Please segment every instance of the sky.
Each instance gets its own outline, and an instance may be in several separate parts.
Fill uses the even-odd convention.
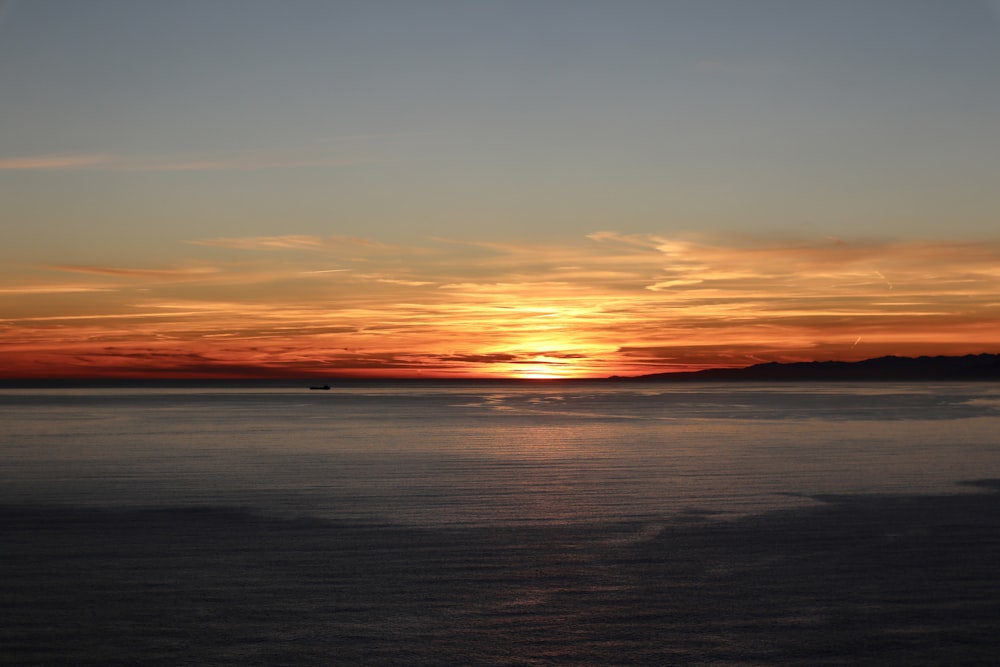
[[[1000,352],[1000,2],[979,0],[0,0],[0,377],[602,377],[793,361]]]

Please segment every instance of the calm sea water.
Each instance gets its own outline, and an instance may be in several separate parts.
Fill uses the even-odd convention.
[[[989,664],[1000,586],[985,565],[972,594],[947,577],[969,578],[998,554],[992,481],[1000,476],[1000,387],[989,383],[820,385],[550,383],[390,384],[339,385],[326,392],[282,386],[0,390],[0,492],[4,569],[1,655],[8,664],[655,664],[853,664],[898,659]],[[907,566],[913,579],[894,583],[904,554],[924,554]],[[914,581],[952,581],[913,599]]]

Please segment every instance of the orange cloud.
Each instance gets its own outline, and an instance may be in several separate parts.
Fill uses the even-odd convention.
[[[551,245],[434,239],[418,246],[394,246],[366,240],[292,235],[210,240],[194,244],[201,259],[178,257],[179,269],[59,266],[64,272],[116,276],[124,282],[113,291],[89,294],[94,284],[59,283],[65,296],[42,294],[36,302],[19,297],[18,316],[2,319],[0,360],[7,376],[77,374],[338,375],[584,377],[808,359],[858,359],[885,354],[997,352],[996,332],[1000,321],[1000,243],[852,242],[834,239],[701,239],[599,232],[587,238]],[[221,261],[216,255],[234,250],[293,251],[255,254],[252,262]]]
[[[108,285],[64,284],[49,284],[45,285],[29,285],[10,287],[0,287],[0,294],[19,295],[17,294],[29,295],[93,292],[106,292],[115,290],[117,286]]]
[[[404,248],[362,238],[339,236],[282,235],[276,236],[237,237],[189,240],[188,244],[243,250],[300,250],[333,252],[338,251],[348,251],[355,254],[360,253],[403,253]],[[405,252],[421,252],[421,249],[409,248]]]
[[[148,278],[160,278],[197,277],[217,273],[219,270],[209,267],[195,267],[171,269],[128,268],[115,267],[64,265],[54,265],[50,267],[55,270],[82,273]]]

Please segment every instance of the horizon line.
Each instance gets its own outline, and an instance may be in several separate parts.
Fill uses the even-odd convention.
[[[783,362],[777,361],[761,362],[744,366],[714,366],[693,370],[671,370],[629,375],[614,374],[603,376],[576,377],[560,376],[543,377],[480,375],[436,375],[419,373],[402,375],[344,374],[267,375],[261,374],[226,375],[220,367],[220,374],[201,374],[181,375],[165,373],[141,374],[103,374],[0,377],[0,387],[11,388],[57,384],[88,385],[141,384],[150,385],[161,383],[171,384],[192,383],[313,383],[356,383],[427,382],[457,383],[462,382],[512,382],[525,383],[596,382],[650,378],[689,377],[710,374],[714,371],[741,371],[763,366],[800,366],[834,364],[857,366],[873,361],[888,359],[916,361],[930,359],[966,359],[972,357],[1000,357],[1000,353],[981,352],[962,355],[924,355],[914,356],[884,355],[856,361],[846,361],[837,359]]]

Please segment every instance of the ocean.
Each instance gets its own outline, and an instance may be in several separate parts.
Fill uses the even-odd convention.
[[[789,384],[594,382],[343,382],[324,392],[287,384],[0,388],[0,665],[649,665],[996,664],[1000,651],[1000,386],[990,383]]]

